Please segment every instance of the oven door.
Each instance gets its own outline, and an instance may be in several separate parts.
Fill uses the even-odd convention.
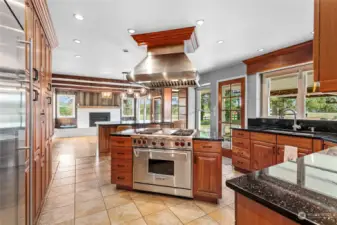
[[[133,158],[133,177],[134,183],[150,184],[155,185],[172,187],[179,188],[191,189],[192,164],[191,163],[191,151],[161,150],[163,149],[145,149],[135,148]]]

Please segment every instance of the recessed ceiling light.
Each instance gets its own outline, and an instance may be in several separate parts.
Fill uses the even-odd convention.
[[[198,20],[195,22],[200,26],[202,26],[204,24],[204,20],[202,19]]]
[[[222,40],[217,41],[218,44],[223,44],[225,42]]]
[[[81,58],[81,56],[80,55],[76,55],[73,57],[77,58]]]
[[[101,72],[101,74],[111,74],[113,72],[108,71],[105,71]]]
[[[123,49],[124,54],[125,53],[128,53],[129,52],[128,49]]]
[[[314,31],[312,31],[311,34],[314,35]]]
[[[83,20],[84,18],[82,15],[78,14],[74,14],[73,16],[78,20]]]
[[[136,31],[133,29],[128,29],[128,31],[130,34],[134,34]]]
[[[262,48],[257,50],[260,52],[263,52],[265,50]]]
[[[80,40],[76,39],[75,39],[72,41],[78,44],[82,43],[81,42]]]

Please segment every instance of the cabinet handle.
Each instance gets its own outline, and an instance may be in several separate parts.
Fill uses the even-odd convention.
[[[117,165],[117,167],[121,168],[125,166],[123,165]]]
[[[115,141],[119,144],[124,144],[124,141]]]
[[[33,79],[34,81],[38,81],[39,79],[39,71],[35,68],[33,68]]]
[[[117,155],[124,155],[124,153],[118,152]]]
[[[50,105],[52,101],[50,100],[52,100],[51,97],[47,97],[48,103]]]
[[[239,145],[243,145],[243,142],[234,142]]]
[[[196,156],[192,157],[195,158],[193,160],[195,165],[197,162]]]
[[[243,136],[245,134],[241,133],[238,133],[239,136]]]
[[[33,90],[34,94],[33,102],[34,101],[38,101],[39,94],[37,90]]]
[[[212,146],[203,146],[203,148],[212,148]]]
[[[48,89],[47,87],[48,91],[51,91],[52,87],[51,83],[48,83]]]
[[[116,178],[119,180],[124,180],[125,179],[124,175],[123,177],[119,176]]]

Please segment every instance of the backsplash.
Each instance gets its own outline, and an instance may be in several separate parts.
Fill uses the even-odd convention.
[[[315,131],[337,133],[337,121],[312,120],[297,120],[297,125],[298,123],[301,127],[300,131],[310,131],[309,127],[315,127]],[[293,124],[293,120],[291,119],[281,119],[261,118],[258,118],[254,119],[248,119],[248,126],[268,127],[270,128],[291,129],[292,129]]]

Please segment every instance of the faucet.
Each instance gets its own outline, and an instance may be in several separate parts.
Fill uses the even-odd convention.
[[[296,119],[297,112],[291,109],[284,109],[282,113],[283,114],[288,111],[292,112],[294,116],[294,122],[293,127],[292,125],[294,131],[297,131],[297,129],[301,129],[301,126],[297,124],[297,117]]]

